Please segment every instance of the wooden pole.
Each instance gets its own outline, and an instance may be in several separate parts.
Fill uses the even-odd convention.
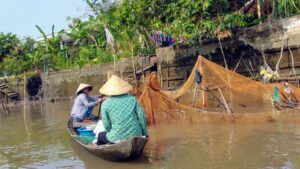
[[[131,50],[132,56],[131,54],[132,61],[133,75],[134,73],[135,86],[137,86],[137,82],[136,71],[135,67],[134,56],[132,55],[134,55],[133,51],[134,49],[133,42],[131,42]]]
[[[4,93],[5,97],[5,103],[7,106],[8,102],[8,97],[7,92]]]
[[[26,113],[26,75],[24,71],[24,89],[23,91],[24,93],[23,92],[24,96],[23,113],[23,117],[25,129],[26,132],[28,137],[31,135],[29,131],[28,124],[27,126]]]
[[[24,84],[24,88],[23,92],[24,96],[23,95],[24,99],[23,97],[24,101],[24,107],[25,109],[26,95],[26,75],[24,71],[24,80],[23,78]]]
[[[203,69],[203,61],[202,58],[199,62],[199,70],[202,76],[201,89],[202,87],[202,106],[205,110],[207,105],[206,102],[207,94],[205,90],[204,90],[206,86],[205,87],[206,83],[206,79],[205,81],[206,75]]]
[[[242,59],[244,55],[245,54],[242,54],[234,69],[233,72],[237,72],[236,71],[239,66]]]
[[[169,72],[170,74],[169,69],[169,58],[167,54],[167,86],[169,89]]]
[[[224,104],[226,109],[228,113],[232,113],[232,112],[223,94],[220,88],[218,88],[218,90],[222,99],[223,103]]]
[[[240,58],[233,71],[234,72],[236,72],[236,71],[239,66],[242,59],[244,55],[243,53]],[[233,77],[233,73],[232,73],[230,77],[230,82]]]
[[[144,83],[145,83],[145,79],[144,70],[144,60],[142,58],[141,63],[142,78]]]
[[[284,44],[285,46],[284,42],[284,40],[281,48],[281,53],[276,65],[276,71],[279,75],[279,69],[280,63],[283,57],[283,54]]]
[[[297,80],[297,73],[296,74],[294,60],[294,56],[289,46],[290,45],[286,45],[288,46],[289,53],[290,51],[291,60],[292,64],[291,62],[292,66],[292,70],[296,80],[298,81],[297,82],[298,88],[300,85],[299,84],[299,80]]]
[[[259,19],[261,19],[262,15],[261,3],[260,0],[256,0],[257,2],[257,14]],[[260,20],[260,22],[261,22],[261,21]]]
[[[158,67],[160,79],[160,85],[163,86],[163,82],[162,71],[161,63],[159,61]]]
[[[231,84],[231,80],[229,76],[228,69],[228,67],[225,55],[223,49],[220,37],[218,37],[218,39],[220,47],[224,62],[226,70],[227,80],[229,88],[230,99],[230,103],[232,103],[232,97]]]
[[[97,116],[99,119],[100,121],[101,111],[101,107],[102,103],[103,102],[99,103],[99,108]]]
[[[117,57],[116,53],[117,54],[114,47],[114,44],[111,44],[111,46],[113,53],[114,67],[114,71],[116,71],[116,55]]]
[[[252,78],[253,76],[254,78],[254,75],[251,71],[249,67],[247,65],[243,59],[242,60],[245,66],[249,72]]]
[[[268,63],[267,63],[264,51],[264,46],[262,45],[261,53],[263,58],[264,64],[264,66],[268,66],[269,67]]]
[[[5,113],[7,114],[8,112],[8,107],[7,106],[3,101],[2,106],[3,108]]]
[[[193,98],[193,106],[195,106],[195,103],[198,92],[198,86],[199,86],[197,82],[195,85],[195,86]]]
[[[249,60],[249,64],[253,74],[255,74],[252,64],[251,60],[249,58],[248,62]]]

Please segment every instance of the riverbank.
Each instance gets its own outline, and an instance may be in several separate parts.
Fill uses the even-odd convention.
[[[177,88],[185,82],[191,71],[199,54],[225,67],[223,56],[224,55],[228,68],[252,79],[258,79],[259,67],[266,63],[275,71],[278,64],[280,76],[276,81],[288,81],[296,85],[299,80],[300,72],[300,48],[299,50],[300,42],[296,40],[300,37],[300,16],[297,16],[276,21],[271,21],[260,25],[245,29],[240,30],[227,37],[221,39],[221,41],[213,40],[205,41],[201,44],[189,46],[185,45],[182,46],[178,45],[162,48],[158,48],[155,55],[143,57],[134,57],[134,62],[129,58],[118,60],[115,66],[113,63],[102,65],[85,67],[80,69],[66,70],[65,71],[44,73],[41,74],[43,84],[41,87],[44,98],[48,100],[59,98],[73,97],[77,86],[82,82],[92,84],[97,90],[102,85],[107,78],[107,71],[114,71],[121,76],[133,84],[135,83],[134,72],[136,72],[138,80],[151,71],[157,71],[163,87],[172,89]],[[13,78],[8,78],[8,84],[10,88],[24,98],[24,84],[23,79]],[[97,95],[98,91],[93,89],[93,94]],[[26,90],[25,92],[26,97],[28,97]]]

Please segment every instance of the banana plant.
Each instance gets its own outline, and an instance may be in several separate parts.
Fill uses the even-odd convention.
[[[40,51],[37,51],[33,53],[28,53],[27,56],[29,59],[28,63],[32,66],[31,68],[35,69],[33,70],[38,70],[42,64],[42,55],[38,52]]]
[[[47,62],[48,64],[44,66],[48,67],[49,66],[54,68],[59,52],[62,50],[60,45],[62,36],[65,32],[64,30],[60,30],[60,31],[56,33],[55,31],[55,27],[53,24],[52,28],[51,35],[47,35],[37,24],[36,27],[41,34],[43,38],[43,41],[38,43],[38,44],[41,48],[44,47],[44,51],[42,52],[46,59],[47,58],[51,58],[46,60],[50,60],[50,63]],[[49,63],[51,65],[48,65]]]
[[[57,54],[60,50],[60,45],[62,35],[66,32],[63,30],[58,31],[60,32],[55,33],[55,26],[53,25],[52,27],[51,36],[47,36],[47,35],[37,24],[36,27],[40,33],[42,35],[44,44],[46,48],[46,51],[54,55],[58,55]]]

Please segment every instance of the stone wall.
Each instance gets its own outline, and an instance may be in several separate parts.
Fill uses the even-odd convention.
[[[108,64],[95,66],[87,67],[81,69],[77,69],[59,72],[53,72],[42,76],[43,81],[44,85],[44,93],[46,98],[56,98],[73,97],[75,96],[75,92],[77,88],[80,83],[86,83],[94,86],[94,90],[92,92],[93,95],[99,95],[98,89],[104,84],[107,79],[107,74],[109,71],[113,71],[117,74],[126,79],[132,83],[134,83],[132,61],[129,57],[128,59],[123,59],[116,62],[116,70],[114,70],[114,63]],[[140,70],[143,61],[145,65],[150,64],[150,57],[135,57],[135,64],[136,70]]]
[[[296,16],[280,20],[276,20],[268,21],[260,25],[240,30],[239,33],[238,38],[245,43],[250,45],[256,49],[260,50],[269,51],[267,50],[273,51],[275,50],[280,51],[281,48],[284,43],[286,45],[284,46],[289,46],[291,48],[299,48],[300,44],[299,40],[300,36],[300,15],[299,15],[297,16]]]
[[[99,89],[104,83],[107,79],[107,72],[112,71],[127,80],[134,84],[133,68],[132,59],[127,57],[126,59],[122,59],[116,62],[116,70],[114,70],[114,63],[109,64],[101,65],[86,67],[80,69],[76,69],[68,70],[57,72],[50,72],[47,75],[42,73],[41,75],[43,83],[44,99],[60,99],[71,98],[75,97],[75,92],[77,88],[80,83],[86,83],[94,86],[94,90],[92,91],[92,95],[99,95]],[[24,95],[24,79],[19,79],[10,77],[7,81],[9,88],[18,93],[23,101]],[[135,57],[134,61],[136,69],[140,70],[143,61],[143,65],[148,65],[153,61],[150,56],[145,57]],[[26,98],[28,96],[27,91],[25,91]]]

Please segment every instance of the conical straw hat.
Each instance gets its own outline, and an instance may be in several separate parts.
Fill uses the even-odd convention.
[[[91,91],[93,87],[92,86],[87,84],[81,83],[78,88],[77,87],[76,94],[77,94],[82,91],[82,90],[86,88],[90,88]]]
[[[129,92],[132,88],[132,86],[130,84],[119,77],[115,75],[112,75],[104,85],[100,88],[99,92],[102,94],[109,96],[113,96],[125,94]]]

